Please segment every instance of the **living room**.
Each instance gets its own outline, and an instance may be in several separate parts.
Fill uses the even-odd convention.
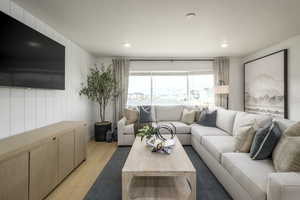
[[[64,0],[0,0],[1,43],[0,48],[0,200],[67,200],[172,199],[209,200],[213,199],[258,200],[299,200],[300,191],[300,98],[298,87],[300,80],[300,22],[299,18],[300,4],[299,0],[251,0],[205,0],[173,1],[102,0],[94,1]]]

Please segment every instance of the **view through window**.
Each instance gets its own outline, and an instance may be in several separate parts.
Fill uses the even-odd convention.
[[[213,74],[182,73],[153,73],[152,72],[139,74],[137,73],[132,73],[129,78],[128,99],[128,105],[132,106],[141,105],[174,105],[178,104],[185,105],[201,105],[210,106],[214,104],[214,79]]]

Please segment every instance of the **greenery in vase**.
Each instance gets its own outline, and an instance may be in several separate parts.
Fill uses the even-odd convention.
[[[137,136],[140,136],[141,138],[141,142],[145,136],[147,138],[145,139],[150,139],[152,136],[157,134],[158,130],[158,128],[155,128],[151,126],[147,125],[142,128],[138,130]]]
[[[84,95],[88,97],[88,99],[89,99],[97,103],[99,107],[99,111],[98,115],[99,115],[100,122],[104,122],[105,120],[105,113],[106,107],[110,100],[118,95],[117,88],[117,82],[116,82],[112,68],[112,65],[106,67],[102,64],[100,70],[96,65],[95,67],[90,69],[90,72],[87,77],[87,83],[86,85],[82,84],[83,88],[80,90],[79,95]]]

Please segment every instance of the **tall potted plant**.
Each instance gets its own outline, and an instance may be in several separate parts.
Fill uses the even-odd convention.
[[[90,69],[90,72],[87,77],[87,85],[82,84],[82,88],[79,93],[80,95],[84,95],[88,97],[88,99],[92,100],[98,104],[98,115],[99,121],[95,123],[95,141],[105,141],[107,131],[111,129],[111,122],[106,120],[105,112],[107,106],[111,99],[117,95],[116,93],[117,89],[117,84],[113,74],[112,65],[106,67],[102,64],[100,69],[96,66]]]

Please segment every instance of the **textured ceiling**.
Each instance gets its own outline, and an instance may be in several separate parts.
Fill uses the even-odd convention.
[[[293,36],[300,34],[300,22],[299,18],[300,0],[13,0],[20,5],[87,50],[97,56],[124,56],[147,57],[200,57],[223,56],[243,56]],[[189,20],[184,15],[189,12],[196,12],[196,16]],[[230,46],[224,49],[219,46],[223,40],[227,40]],[[122,44],[127,41],[132,44],[132,48],[124,48]]]

